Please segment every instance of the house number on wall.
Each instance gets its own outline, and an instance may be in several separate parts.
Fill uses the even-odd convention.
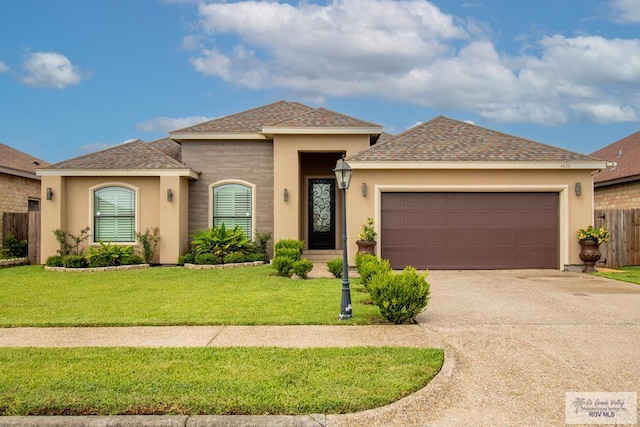
[[[571,163],[561,163],[560,166],[562,168],[571,168]]]

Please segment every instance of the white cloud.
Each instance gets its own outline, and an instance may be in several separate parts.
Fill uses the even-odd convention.
[[[167,132],[183,128],[207,121],[212,119],[204,116],[194,116],[190,117],[182,118],[158,117],[136,124],[136,129],[143,132],[155,132],[160,131]]]
[[[53,52],[38,52],[29,54],[23,64],[24,73],[20,79],[25,85],[36,87],[48,87],[62,89],[80,83],[82,80],[90,78],[90,74],[83,71],[78,67],[73,65],[67,57],[59,53]]]
[[[614,11],[615,18],[618,22],[625,23],[635,23],[640,22],[640,3],[636,0],[612,0],[611,5]]]
[[[86,154],[104,150],[110,148],[132,142],[137,140],[137,138],[133,138],[131,139],[127,139],[119,143],[111,144],[108,143],[96,142],[79,146],[78,149],[81,153]]]
[[[0,61],[0,73],[8,72],[10,69],[10,67],[6,65],[3,61]]]
[[[199,3],[198,32],[184,39],[183,46],[195,50],[189,62],[199,73],[251,89],[286,88],[302,99],[371,96],[434,108],[467,110],[496,121],[558,125],[574,120],[605,121],[636,120],[640,113],[640,39],[608,39],[596,36],[567,37],[553,34],[538,40],[526,39],[526,54],[509,54],[498,49],[491,40],[493,31],[484,24],[443,13],[433,3],[423,0],[333,0],[326,5],[303,1],[293,4],[270,1],[252,1]],[[613,4],[630,19],[640,10],[639,1],[615,0]],[[234,46],[228,40],[238,40]]]

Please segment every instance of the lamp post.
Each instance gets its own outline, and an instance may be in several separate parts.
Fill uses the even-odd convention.
[[[338,162],[334,170],[338,186],[342,193],[342,208],[343,230],[343,264],[342,285],[341,306],[339,320],[349,320],[352,316],[352,310],[350,288],[350,284],[348,274],[347,236],[347,231],[346,226],[347,222],[346,209],[346,190],[349,186],[353,170],[345,160],[343,156]]]

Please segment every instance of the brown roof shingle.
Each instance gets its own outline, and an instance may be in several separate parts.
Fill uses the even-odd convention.
[[[280,101],[274,103],[252,109],[225,117],[215,119],[185,128],[170,132],[170,134],[177,133],[189,133],[193,132],[214,133],[247,133],[254,132],[259,133],[264,125],[278,122],[299,115],[313,111],[313,108],[296,102]]]
[[[524,161],[591,161],[596,160],[581,154],[522,138],[442,116],[439,116],[431,120],[375,145],[368,149],[349,158],[354,161],[412,161],[453,162],[460,161],[473,162],[486,161],[501,162]]]
[[[601,172],[594,176],[594,182],[598,183],[634,177],[640,178],[640,131],[639,131],[590,154],[590,156],[604,160],[617,163],[616,165]]]
[[[181,157],[181,145],[178,143],[167,137],[154,141],[148,143],[148,144],[170,156],[176,160],[180,162],[182,161]]]
[[[0,168],[7,172],[15,171],[23,175],[31,175],[35,178],[37,168],[49,166],[49,163],[45,161],[0,143]]]
[[[326,128],[337,127],[341,128],[382,127],[379,125],[365,121],[343,114],[339,113],[323,108],[319,108],[302,114],[296,115],[274,123],[264,123],[265,126],[282,127],[309,127]]]
[[[185,169],[186,166],[159,149],[150,144],[144,142],[140,140],[136,140],[131,142],[123,144],[100,151],[71,159],[57,163],[47,169],[127,169],[131,170],[160,169]]]

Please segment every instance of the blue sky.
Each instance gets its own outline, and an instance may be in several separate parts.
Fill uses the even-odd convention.
[[[591,152],[640,130],[640,2],[636,0],[541,0],[526,2],[507,0],[432,1],[344,0],[324,1],[94,0],[1,0],[0,5],[0,142],[53,163],[137,138],[149,141],[165,136],[168,131],[283,99],[327,108],[383,125],[388,133],[397,133],[440,114],[583,153]]]

